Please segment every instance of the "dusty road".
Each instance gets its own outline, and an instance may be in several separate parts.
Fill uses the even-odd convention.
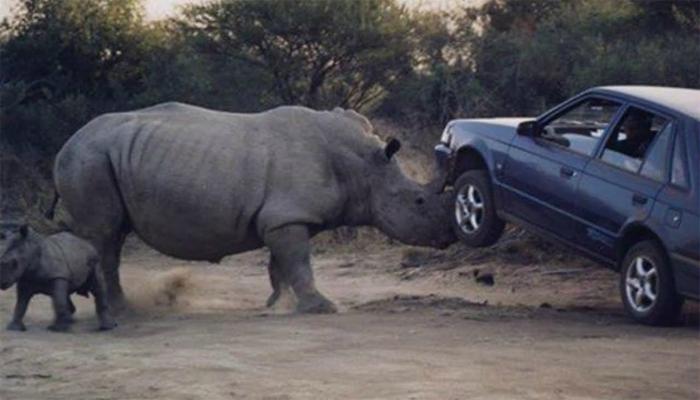
[[[683,327],[653,328],[631,324],[620,314],[613,273],[584,265],[572,271],[561,265],[514,265],[474,260],[446,268],[441,264],[430,266],[431,253],[417,253],[402,247],[382,246],[314,254],[319,288],[340,305],[340,314],[320,316],[295,315],[281,307],[271,311],[262,307],[269,291],[265,268],[266,253],[256,252],[226,259],[219,265],[188,263],[133,249],[123,260],[123,275],[130,296],[140,311],[120,318],[120,326],[113,332],[98,334],[91,301],[79,298],[77,323],[72,334],[56,334],[45,331],[51,317],[49,299],[35,298],[27,318],[27,333],[0,332],[0,399],[465,399],[700,399],[700,342],[696,303],[687,308]],[[0,321],[7,323],[14,300],[13,292],[0,293]],[[479,285],[473,278],[475,268],[495,274],[494,286]],[[177,283],[185,287],[173,297]]]

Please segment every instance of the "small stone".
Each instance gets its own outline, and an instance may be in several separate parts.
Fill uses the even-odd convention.
[[[484,274],[477,276],[476,277],[476,282],[483,285],[488,286],[492,286],[495,284],[495,280],[493,274],[489,273],[484,273]]]

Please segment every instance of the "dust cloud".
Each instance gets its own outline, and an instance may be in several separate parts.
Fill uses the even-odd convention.
[[[191,304],[192,297],[194,289],[197,285],[193,276],[191,269],[183,267],[179,267],[172,270],[154,273],[150,276],[142,280],[126,293],[130,306],[136,311],[142,311],[185,308]]]

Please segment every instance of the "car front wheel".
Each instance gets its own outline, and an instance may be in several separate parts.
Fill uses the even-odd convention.
[[[505,224],[497,215],[488,173],[483,170],[471,170],[462,174],[456,181],[454,187],[454,215],[452,219],[453,230],[460,239],[469,246],[478,247],[488,246],[494,243],[500,238]]]
[[[682,308],[683,298],[676,293],[672,271],[660,245],[656,241],[648,240],[636,244],[629,249],[623,261],[620,279],[620,290],[623,304],[628,314],[638,322],[649,325],[670,325],[676,322]]]

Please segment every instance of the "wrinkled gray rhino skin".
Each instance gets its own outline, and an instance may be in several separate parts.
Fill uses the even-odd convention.
[[[366,118],[350,110],[316,111],[301,107],[281,107],[257,114],[239,114],[215,111],[178,103],[167,103],[136,111],[103,115],[88,123],[67,142],[57,156],[54,173],[56,188],[71,218],[70,227],[94,244],[100,253],[110,299],[118,306],[124,301],[118,274],[119,255],[126,233],[133,231],[152,247],[168,255],[182,259],[216,261],[227,255],[267,246],[271,250],[270,277],[274,291],[267,304],[272,305],[282,292],[291,287],[298,300],[298,310],[309,312],[334,312],[335,306],[316,290],[309,262],[309,238],[320,231],[344,225],[374,225],[391,237],[410,244],[444,247],[456,240],[449,227],[445,199],[405,177],[392,157],[401,145],[393,139],[385,147],[372,132],[372,126]]]
[[[0,224],[0,289],[5,290],[16,284],[17,290],[17,298],[13,317],[6,329],[21,331],[26,330],[23,319],[30,301],[35,294],[41,293],[51,296],[55,314],[55,321],[48,329],[55,331],[67,331],[73,321],[72,315],[76,310],[69,296],[76,292],[84,296],[93,295],[101,330],[109,330],[117,325],[110,313],[107,301],[104,282],[98,265],[99,257],[94,247],[89,243],[68,232],[64,232],[44,237],[31,230],[24,224]]]

